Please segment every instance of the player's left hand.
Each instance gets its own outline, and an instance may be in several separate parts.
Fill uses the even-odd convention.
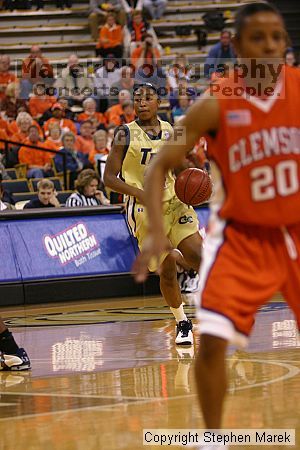
[[[164,234],[158,233],[150,233],[146,238],[144,242],[143,247],[140,253],[137,257],[133,265],[132,272],[133,270],[134,277],[137,282],[143,282],[147,279],[148,273],[148,266],[152,258],[154,258],[158,264],[159,263],[159,259],[162,253],[169,252],[173,249],[172,248],[170,242]]]

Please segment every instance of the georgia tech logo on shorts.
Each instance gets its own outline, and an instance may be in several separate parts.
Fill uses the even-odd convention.
[[[185,215],[179,218],[179,224],[193,223],[193,217],[191,216],[187,216]]]

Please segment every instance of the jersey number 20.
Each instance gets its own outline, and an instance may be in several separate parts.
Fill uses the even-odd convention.
[[[275,167],[265,166],[255,168],[251,170],[250,175],[252,181],[251,188],[251,195],[253,200],[257,202],[274,199],[277,194],[283,197],[285,197],[295,193],[299,190],[298,167],[297,162],[292,160],[280,161]]]

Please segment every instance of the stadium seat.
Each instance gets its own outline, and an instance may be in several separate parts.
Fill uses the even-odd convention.
[[[16,169],[17,174],[17,178],[26,178],[27,170],[27,164],[17,164],[13,167]]]
[[[11,169],[6,169],[6,172],[9,177],[14,180],[16,180],[18,178],[16,169],[14,168],[9,168]]]
[[[15,193],[13,193],[13,198],[16,203],[30,200],[34,198],[37,198],[37,193],[35,192],[20,192],[22,193],[17,192]]]
[[[61,204],[65,204],[67,199],[73,192],[72,190],[68,190],[59,192],[58,191],[57,198],[60,203]]]
[[[11,193],[23,193],[30,192],[30,188],[27,179],[17,179],[15,180],[6,180],[2,182],[3,188]]]

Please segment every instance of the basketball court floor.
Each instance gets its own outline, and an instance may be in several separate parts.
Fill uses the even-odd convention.
[[[33,371],[16,373],[0,372],[0,450],[100,450],[143,449],[143,430],[158,428],[195,429],[203,428],[203,422],[197,403],[193,370],[194,348],[177,349],[174,344],[174,323],[168,309],[160,298],[135,298],[114,300],[45,305],[22,308],[2,308],[1,313],[14,333],[19,345],[24,346],[31,357]],[[278,296],[260,311],[247,352],[230,349],[228,353],[229,393],[226,404],[224,428],[296,428],[296,448],[300,449],[300,341],[292,314]],[[186,298],[188,316],[194,317],[191,295]],[[157,445],[144,448],[157,449]],[[237,450],[246,446],[236,446]],[[271,448],[288,448],[279,446]]]

